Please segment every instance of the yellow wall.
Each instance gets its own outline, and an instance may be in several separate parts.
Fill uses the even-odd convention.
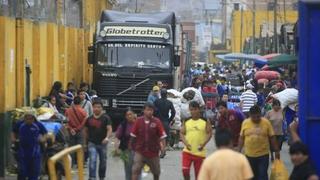
[[[235,11],[232,16],[232,31],[231,44],[232,52],[240,52],[240,42],[241,36],[240,38],[241,28],[241,11]],[[260,35],[260,26],[263,24],[273,24],[273,11],[257,11],[256,14],[255,35],[257,37],[261,36]],[[242,41],[242,45],[247,37],[251,37],[253,33],[253,29],[252,12],[250,11],[243,11],[243,16]],[[298,16],[298,12],[296,11],[287,11],[286,14],[286,20],[284,17],[284,12],[278,12],[277,19],[278,24],[291,23],[295,23],[297,20]],[[273,33],[273,25],[270,29]]]
[[[81,81],[92,82],[92,71],[90,65],[87,64],[87,48],[92,42],[92,35],[95,30],[96,21],[100,18],[101,10],[110,9],[110,5],[104,0],[92,2],[87,0],[84,6],[84,28],[69,27],[53,23],[41,22],[33,21],[25,19],[17,19],[8,17],[0,16],[0,88],[0,112],[4,112],[24,105],[25,101],[25,62],[29,63],[32,71],[31,78],[31,101],[39,96],[46,96],[49,92],[53,82],[59,80],[66,86],[67,82],[73,81],[78,85]]]
[[[1,97],[0,104],[0,112],[4,112],[7,109],[14,108],[16,101],[15,94],[17,90],[16,89],[16,52],[16,35],[15,37],[16,32],[15,25],[16,27],[15,21],[11,19],[0,17],[0,73],[1,71],[0,80],[0,99]]]

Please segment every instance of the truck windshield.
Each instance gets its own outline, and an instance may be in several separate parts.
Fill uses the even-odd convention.
[[[144,44],[122,43],[110,43],[106,44],[98,44],[98,65],[104,65],[118,67],[130,67],[151,68],[161,68],[168,69],[170,66],[170,47],[168,46],[156,44]]]

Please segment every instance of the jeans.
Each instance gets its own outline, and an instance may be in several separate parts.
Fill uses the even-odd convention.
[[[170,142],[171,138],[170,131],[170,123],[167,121],[162,121],[162,124],[164,128],[165,132],[167,136],[166,141],[169,142]]]
[[[83,134],[82,132],[77,132],[75,135],[71,135],[70,133],[69,144],[71,146],[77,145],[79,144],[83,146],[84,144],[84,139]],[[77,164],[76,155],[74,152],[71,156],[72,158],[72,165],[73,165]]]
[[[134,151],[128,150],[124,151],[124,152],[128,158],[125,162],[124,160],[125,175],[125,179],[128,180],[132,180],[132,170],[134,159]],[[139,180],[141,180],[141,176],[140,175]]]
[[[93,143],[89,142],[88,146],[89,154],[89,176],[90,180],[92,179],[96,179],[96,174],[97,158],[99,155],[99,167],[98,172],[100,180],[104,179],[106,175],[107,161],[107,145],[97,145]]]
[[[247,155],[247,158],[249,162],[253,172],[254,176],[253,180],[268,180],[268,173],[269,159],[269,155],[263,155],[265,156],[255,157],[248,157]]]

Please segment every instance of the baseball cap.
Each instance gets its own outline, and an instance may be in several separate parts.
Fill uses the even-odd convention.
[[[247,89],[253,89],[255,87],[253,85],[249,83],[249,84],[246,85]]]
[[[152,91],[160,91],[160,88],[158,86],[154,86],[152,89]]]
[[[29,116],[31,116],[35,118],[36,120],[37,116],[36,118],[36,113],[34,109],[33,108],[29,108],[25,110],[24,113],[24,117]]]

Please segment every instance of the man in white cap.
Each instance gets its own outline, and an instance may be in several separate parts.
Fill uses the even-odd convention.
[[[252,84],[248,83],[246,86],[247,90],[245,92],[244,91],[240,97],[240,107],[242,111],[246,116],[247,117],[249,117],[249,112],[250,108],[256,104],[257,102],[257,95],[251,90],[255,88],[254,87]]]

